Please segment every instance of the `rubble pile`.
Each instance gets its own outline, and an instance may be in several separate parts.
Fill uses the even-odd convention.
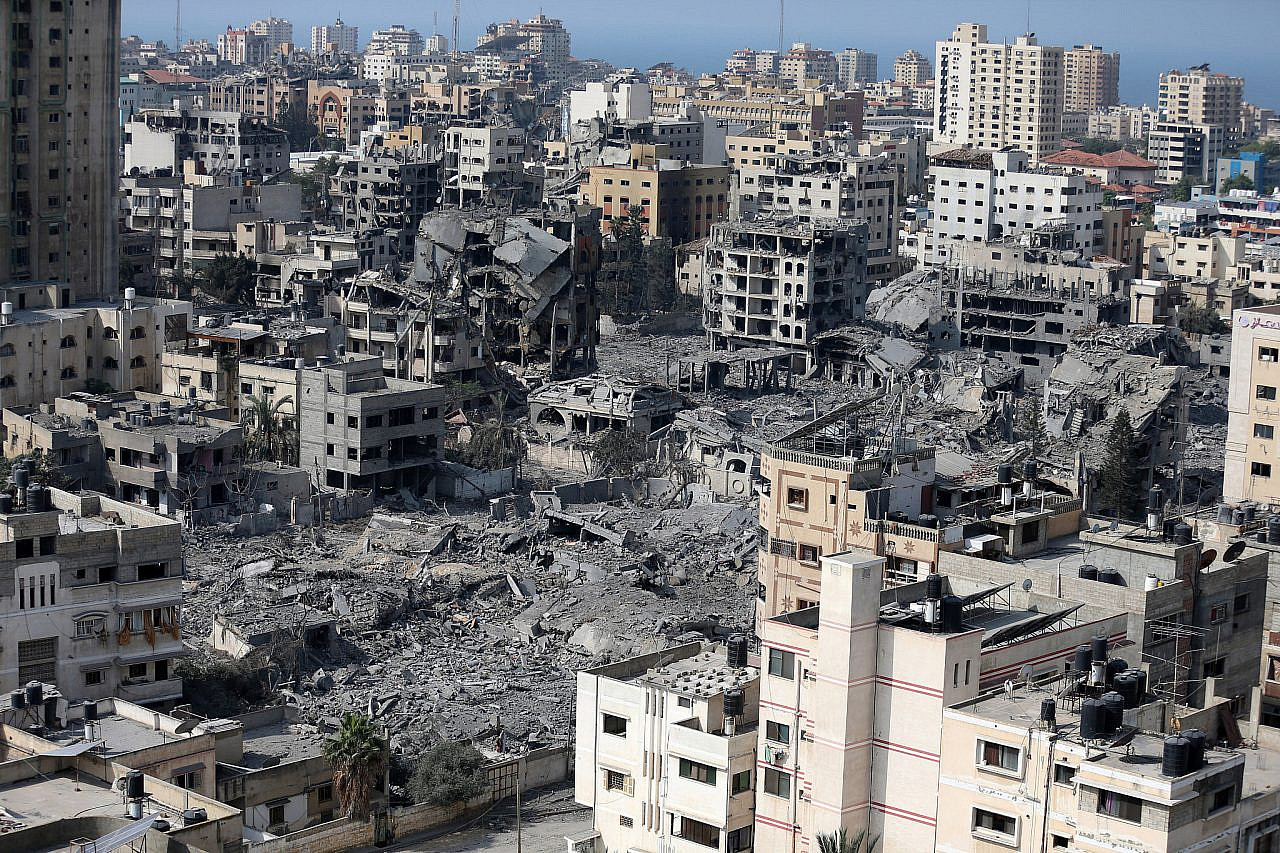
[[[308,650],[294,672],[283,670],[269,674],[285,701],[298,704],[301,719],[327,730],[344,711],[365,711],[390,730],[395,751],[412,756],[435,740],[469,738],[500,749],[567,739],[571,730],[575,672],[601,663],[663,647],[680,638],[722,636],[750,626],[755,598],[756,510],[751,502],[666,505],[628,498],[579,504],[539,491],[535,502],[509,497],[488,511],[376,514],[366,522],[326,527],[317,534],[290,529],[255,539],[238,539],[216,528],[189,534],[184,633],[199,655],[214,655],[209,634],[215,620],[252,622],[255,611],[295,601],[335,619],[337,638],[326,651]]]

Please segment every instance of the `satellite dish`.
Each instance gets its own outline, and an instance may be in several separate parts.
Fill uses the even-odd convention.
[[[204,721],[196,718],[189,718],[176,725],[174,732],[176,734],[185,734],[190,732]]]
[[[1237,541],[1229,546],[1223,555],[1224,562],[1235,562],[1241,555],[1246,547],[1246,541]]]
[[[1202,553],[1199,563],[1199,568],[1203,570],[1209,567],[1217,558],[1217,550],[1210,548]]]
[[[1028,592],[1032,589],[1033,585],[1032,579],[1028,578],[1023,581],[1022,586],[1023,590]]]

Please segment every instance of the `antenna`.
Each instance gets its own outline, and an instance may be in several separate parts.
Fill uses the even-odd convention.
[[[459,32],[460,8],[461,0],[454,0],[453,29],[453,52],[456,57],[459,53]]]
[[[176,0],[174,43],[173,49],[176,51],[181,47],[180,34],[181,10],[181,0]]]

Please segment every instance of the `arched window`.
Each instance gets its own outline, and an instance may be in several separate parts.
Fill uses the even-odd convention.
[[[0,357],[7,357],[15,355],[15,346],[11,343],[6,343],[0,346]]]
[[[60,375],[62,380],[72,379],[76,378],[77,374],[76,367],[70,366],[62,368]]]
[[[146,359],[140,355],[133,358],[130,363],[131,368],[138,368],[146,366]]]
[[[145,337],[145,329],[141,326],[135,326],[130,333],[130,339],[138,340]]]
[[[104,327],[103,338],[107,340],[115,340],[119,338],[119,334],[117,330],[111,327]]]
[[[118,361],[112,357],[108,356],[103,359],[103,367],[106,369],[118,369],[119,365]]]
[[[75,348],[77,344],[75,337],[71,335],[67,335],[61,339],[60,346],[61,349]]]

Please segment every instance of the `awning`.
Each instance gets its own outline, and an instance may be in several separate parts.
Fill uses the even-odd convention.
[[[185,775],[189,773],[198,772],[204,770],[206,766],[203,762],[200,762],[183,766],[170,771],[170,778]]]

